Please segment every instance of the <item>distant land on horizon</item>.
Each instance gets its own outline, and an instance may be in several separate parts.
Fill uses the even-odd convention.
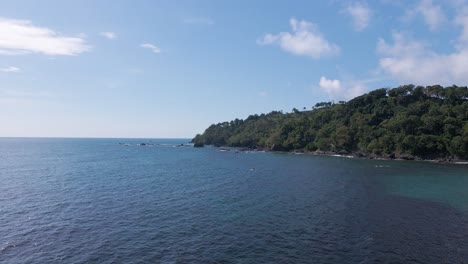
[[[276,151],[312,152],[318,154],[351,154],[358,157],[397,159],[427,159],[451,162],[468,160],[468,88],[456,86],[444,87],[437,85],[423,87],[410,84],[391,89],[381,88],[357,97],[347,102],[318,102],[311,110],[301,111],[295,108],[289,114],[282,111],[273,111],[267,114],[251,115],[246,120],[238,119],[211,125],[201,134],[196,135],[192,141],[198,148],[207,145],[238,147]]]

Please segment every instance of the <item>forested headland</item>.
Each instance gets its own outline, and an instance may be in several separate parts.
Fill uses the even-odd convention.
[[[450,161],[457,160],[468,160],[468,88],[455,86],[444,87],[437,85],[424,87],[411,85],[405,85],[393,89],[381,88],[355,98],[347,102],[319,102],[309,110],[300,111],[296,109],[289,113],[274,111],[267,114],[251,115],[244,120],[240,119],[211,125],[204,133],[195,137],[192,141],[196,146],[208,145],[238,147],[276,151],[288,151],[311,152],[322,154],[350,154],[362,157],[413,159],[434,159]]]

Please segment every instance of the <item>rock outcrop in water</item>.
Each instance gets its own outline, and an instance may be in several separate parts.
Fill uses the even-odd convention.
[[[371,158],[426,159],[434,159],[450,161],[461,160],[468,160],[468,87],[451,86],[444,88],[438,85],[425,87],[410,85],[406,85],[391,89],[378,89],[346,102],[341,101],[337,104],[330,102],[317,103],[310,111],[300,111],[296,109],[291,113],[276,111],[267,114],[253,115],[244,120],[240,119],[211,125],[204,133],[195,137],[192,141],[196,146],[208,145],[242,147],[275,151],[299,151],[330,154],[350,153],[356,156]]]

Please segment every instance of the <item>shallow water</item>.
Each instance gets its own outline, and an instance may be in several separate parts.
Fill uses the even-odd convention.
[[[464,165],[446,165],[421,162],[357,160],[345,158],[266,153],[225,151],[213,148],[176,147],[188,140],[70,139],[30,139],[4,138],[0,141],[0,263],[468,263],[468,167]],[[154,145],[139,146],[142,141]]]

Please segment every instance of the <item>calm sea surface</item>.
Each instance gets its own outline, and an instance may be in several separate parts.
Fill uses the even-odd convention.
[[[215,148],[176,147],[189,140],[69,139],[26,139],[4,138],[0,140],[0,263],[277,263],[468,263],[468,165],[446,165],[417,162],[360,160],[347,158],[249,152],[221,151]],[[155,145],[138,146],[143,142]]]

